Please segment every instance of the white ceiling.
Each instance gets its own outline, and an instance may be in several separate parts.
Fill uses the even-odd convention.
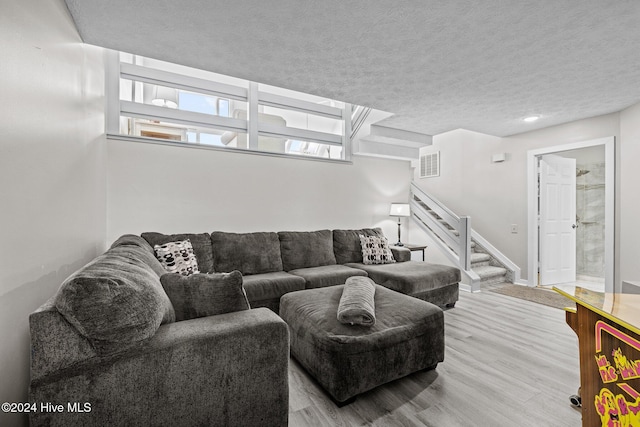
[[[237,0],[232,2],[216,0],[65,0],[84,42],[353,103],[396,113],[383,124],[433,135],[459,128],[503,136],[617,111],[640,102],[640,0],[627,0],[451,1],[385,0],[369,1],[343,0]],[[543,117],[534,124],[522,122],[520,118],[537,113]]]

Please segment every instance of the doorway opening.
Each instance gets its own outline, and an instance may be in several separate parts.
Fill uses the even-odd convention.
[[[615,143],[614,136],[600,139],[528,151],[528,206],[529,286],[546,286],[558,284],[578,285],[592,290],[614,292],[614,210],[615,178]]]

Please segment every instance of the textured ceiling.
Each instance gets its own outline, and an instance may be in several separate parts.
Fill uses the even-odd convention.
[[[323,0],[237,0],[232,2],[216,0],[65,0],[84,42],[367,106],[396,114],[383,124],[433,135],[458,128],[503,136],[617,111],[640,101],[640,0],[542,0],[535,2],[492,0],[475,1]],[[520,121],[531,113],[543,116],[533,124]]]

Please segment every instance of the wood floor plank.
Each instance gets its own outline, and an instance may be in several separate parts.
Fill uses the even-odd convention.
[[[473,294],[461,292],[456,308],[445,311],[445,360],[435,371],[415,373],[362,394],[351,404],[338,408],[325,392],[294,359],[290,366],[290,426],[398,426],[402,427],[425,426],[443,427],[468,426],[505,426],[534,427],[581,426],[581,413],[570,405],[568,397],[576,392],[579,382],[579,367],[577,339],[572,330],[566,325],[564,312],[558,309],[491,292]]]

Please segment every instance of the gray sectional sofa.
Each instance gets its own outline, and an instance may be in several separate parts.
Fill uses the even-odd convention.
[[[291,292],[343,284],[351,276],[369,276],[380,285],[440,305],[453,306],[457,300],[460,271],[455,268],[410,260],[410,250],[391,247],[396,263],[380,265],[364,265],[359,235],[383,236],[380,229],[302,232],[225,233],[178,234],[144,233],[140,236],[126,235],[117,240],[108,251],[68,278],[53,297],[30,315],[31,345],[31,366],[30,401],[60,403],[77,402],[90,404],[91,412],[31,413],[31,425],[158,425],[271,425],[286,425],[288,418],[288,384],[289,332],[287,324],[277,315],[281,296]],[[201,274],[187,284],[177,273],[168,274],[155,257],[154,246],[186,239],[190,240]]]
[[[251,307],[268,307],[277,313],[281,296],[289,292],[312,288],[318,288],[342,284],[350,276],[369,276],[377,283],[396,291],[422,299],[440,306],[454,306],[458,298],[458,288],[460,280],[460,270],[454,267],[418,261],[410,261],[411,255],[409,249],[390,246],[396,262],[391,264],[364,265],[359,235],[383,236],[382,229],[376,228],[349,230],[324,230],[305,232],[271,232],[239,233],[215,232],[208,234],[180,234],[168,235],[157,233],[142,233],[142,237],[152,246],[178,240],[189,239],[192,244],[201,272],[229,272],[238,269],[243,275],[243,283]]]

